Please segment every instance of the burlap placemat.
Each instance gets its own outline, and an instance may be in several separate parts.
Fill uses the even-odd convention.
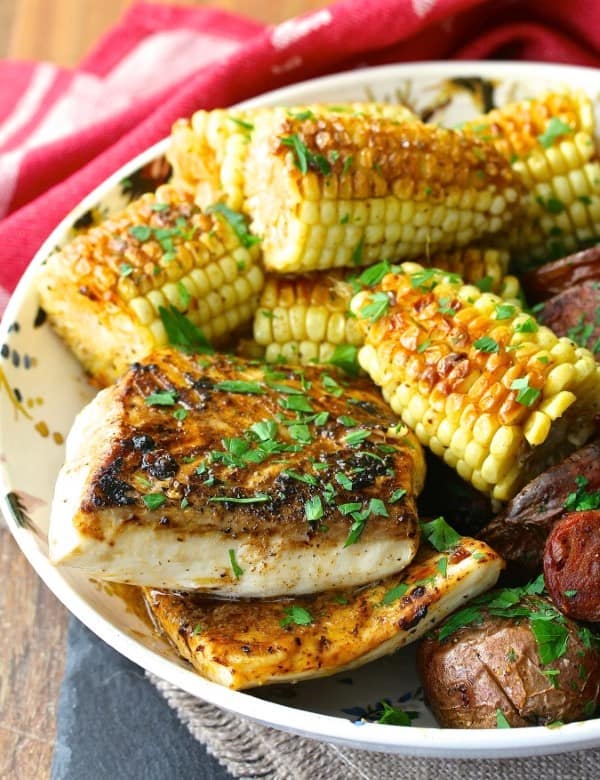
[[[146,673],[188,729],[233,776],[245,780],[394,780],[478,780],[519,780],[526,778],[543,778],[547,780],[598,780],[600,776],[600,750],[581,751],[565,754],[518,759],[488,760],[463,760],[429,759],[374,753],[339,747],[284,733],[222,710],[198,699],[151,674]]]

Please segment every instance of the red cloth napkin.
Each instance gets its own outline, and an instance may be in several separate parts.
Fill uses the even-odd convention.
[[[197,109],[224,106],[294,81],[358,66],[407,61],[456,58],[469,59],[498,58],[537,60],[600,66],[600,3],[593,0],[432,0],[346,0],[270,27],[213,9],[167,6],[138,2],[75,70],[65,70],[48,63],[0,62],[0,219],[0,310],[32,256],[59,220],[98,183],[137,153],[168,134],[174,120]]]

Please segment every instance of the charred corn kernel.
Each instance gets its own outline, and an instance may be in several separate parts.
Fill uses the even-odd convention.
[[[379,386],[395,413],[412,428],[422,443],[430,446],[478,489],[501,501],[509,500],[519,488],[547,466],[587,440],[593,431],[593,419],[600,409],[600,366],[594,365],[591,353],[544,328],[516,305],[472,285],[464,285],[453,273],[403,262],[371,289],[359,292],[352,298],[351,309],[364,330],[365,345],[359,351],[359,363]]]
[[[259,251],[247,235],[237,232],[221,213],[201,213],[190,193],[165,184],[153,194],[147,194],[130,204],[125,210],[79,236],[50,258],[42,269],[38,285],[42,302],[51,322],[90,373],[100,382],[109,383],[118,377],[128,366],[168,340],[164,322],[165,315],[178,323],[186,323],[196,335],[187,337],[192,347],[199,330],[209,340],[222,345],[237,328],[252,320],[263,281],[263,273],[258,261]]]
[[[241,210],[244,200],[244,165],[258,116],[275,112],[283,116],[295,117],[301,122],[325,115],[336,116],[347,111],[376,117],[407,121],[415,117],[410,110],[401,105],[370,102],[335,105],[331,111],[327,104],[286,108],[222,109],[196,112],[191,119],[180,119],[173,126],[167,158],[173,169],[173,182],[188,189],[194,193],[197,204],[203,207],[221,200],[234,210]],[[326,184],[329,196],[335,198],[336,183],[332,180]],[[323,217],[327,219],[336,219],[335,210],[325,211]]]
[[[476,137],[489,142],[509,160],[526,188],[526,195],[523,200],[523,218],[508,231],[506,241],[513,254],[524,263],[567,255],[583,242],[600,237],[600,168],[594,138],[594,115],[590,99],[581,91],[549,93],[537,99],[523,101],[507,105],[465,124],[462,129],[470,137]]]
[[[349,305],[353,289],[340,272],[333,271],[290,277],[268,274],[254,319],[254,340],[266,349],[266,361],[277,361],[281,355],[295,354],[297,363],[328,362],[336,347],[344,344],[358,347],[362,342],[362,330],[354,317],[349,316]]]
[[[253,231],[261,236],[266,268],[281,272],[303,272],[340,266],[368,265],[387,258],[422,257],[463,246],[507,226],[519,209],[522,183],[502,155],[484,144],[454,132],[418,122],[370,116],[364,112],[347,112],[301,120],[280,110],[257,114],[245,164],[245,212],[251,216]],[[309,229],[300,237],[302,227]]]

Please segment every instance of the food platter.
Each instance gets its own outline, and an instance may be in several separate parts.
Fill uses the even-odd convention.
[[[80,203],[51,234],[31,263],[8,306],[0,330],[0,499],[6,520],[19,546],[41,578],[69,610],[101,638],[137,664],[205,701],[286,731],[355,748],[403,754],[443,757],[513,757],[580,749],[600,745],[600,719],[550,728],[457,731],[437,728],[421,697],[412,647],[347,674],[291,686],[272,686],[250,693],[234,692],[201,678],[109,587],[74,569],[52,567],[48,560],[46,537],[50,504],[57,474],[64,456],[64,440],[78,410],[96,394],[79,366],[48,325],[40,309],[35,284],[36,271],[51,251],[66,241],[81,224],[88,224],[126,204],[140,187],[151,186],[153,176],[161,176],[160,160],[168,142],[163,140],[122,167]],[[363,99],[406,102],[413,110],[432,121],[452,126],[498,104],[536,94],[549,87],[577,87],[588,91],[599,111],[600,73],[590,69],[539,64],[462,62],[398,65],[360,70],[306,82],[258,97],[245,105],[287,105]],[[418,713],[411,727],[389,726],[369,721],[382,698]]]

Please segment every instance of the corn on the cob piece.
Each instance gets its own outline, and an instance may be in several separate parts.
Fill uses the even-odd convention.
[[[348,310],[353,293],[362,287],[371,285],[369,275],[375,272],[375,278],[380,278],[391,266],[386,262],[366,269],[359,277],[354,272],[335,270],[292,276],[267,273],[265,284],[254,319],[254,341],[265,349],[263,357],[267,362],[279,362],[282,358],[287,362],[305,364],[330,362],[335,352],[347,369],[357,351],[350,349],[336,353],[336,348],[361,346],[363,342],[362,328]],[[482,291],[494,291],[509,302],[520,305],[522,300],[520,284],[516,276],[504,275],[508,262],[508,253],[493,249],[471,248],[438,254],[429,259],[432,265],[456,273],[464,272],[465,281],[476,283]]]
[[[289,116],[304,118],[328,116],[336,116],[345,112],[375,117],[388,117],[394,120],[409,121],[416,118],[410,110],[402,105],[370,102],[333,105],[323,104],[285,108],[217,109],[210,111],[199,110],[189,119],[180,119],[174,124],[167,158],[173,168],[173,182],[184,186],[194,192],[197,204],[203,207],[220,200],[233,209],[241,210],[244,200],[244,164],[257,116],[275,114],[282,118]]]
[[[308,274],[295,277],[268,274],[254,319],[254,340],[265,347],[265,360],[272,363],[284,358],[287,362],[305,364],[316,362],[328,363],[338,345],[360,346],[363,340],[362,330],[355,318],[349,316],[349,304],[354,290],[341,273],[333,271]]]
[[[461,276],[466,283],[477,284],[482,290],[499,294],[503,286],[504,279],[508,271],[510,256],[507,250],[491,248],[468,247],[444,252],[437,252],[425,261],[421,259],[417,261],[423,265],[442,269]]]
[[[47,259],[38,281],[41,302],[53,325],[89,372],[101,383],[111,383],[133,362],[143,357],[154,348],[179,338],[182,345],[197,346],[193,342],[203,336],[216,343],[223,343],[232,332],[252,319],[264,281],[254,237],[244,232],[241,223],[230,224],[223,212],[203,214],[193,202],[190,194],[165,185],[129,204],[126,209],[80,236]]]
[[[445,272],[405,262],[398,273],[385,276],[377,292],[361,292],[352,299],[351,308],[366,328],[365,345],[359,352],[359,363],[382,388],[384,397],[420,439],[478,489],[500,500],[509,500],[521,486],[553,462],[582,444],[594,431],[593,417],[600,409],[600,367],[595,366],[594,355],[565,338],[559,338],[522,310]]]
[[[493,233],[507,226],[519,208],[522,184],[505,159],[490,146],[450,130],[422,124],[346,113],[337,116],[302,120],[274,112],[257,116],[245,166],[246,211],[251,217],[254,232],[261,236],[264,262],[269,271],[297,272],[374,263],[381,260],[415,257],[468,244],[486,232]]]
[[[600,237],[600,166],[594,140],[594,116],[591,101],[583,92],[575,91],[567,93],[550,93],[539,98],[506,105],[465,124],[461,129],[469,136],[490,142],[510,162],[526,187],[523,221],[508,232],[507,242],[517,258],[523,261],[539,260],[563,256],[576,249],[581,244]]]

